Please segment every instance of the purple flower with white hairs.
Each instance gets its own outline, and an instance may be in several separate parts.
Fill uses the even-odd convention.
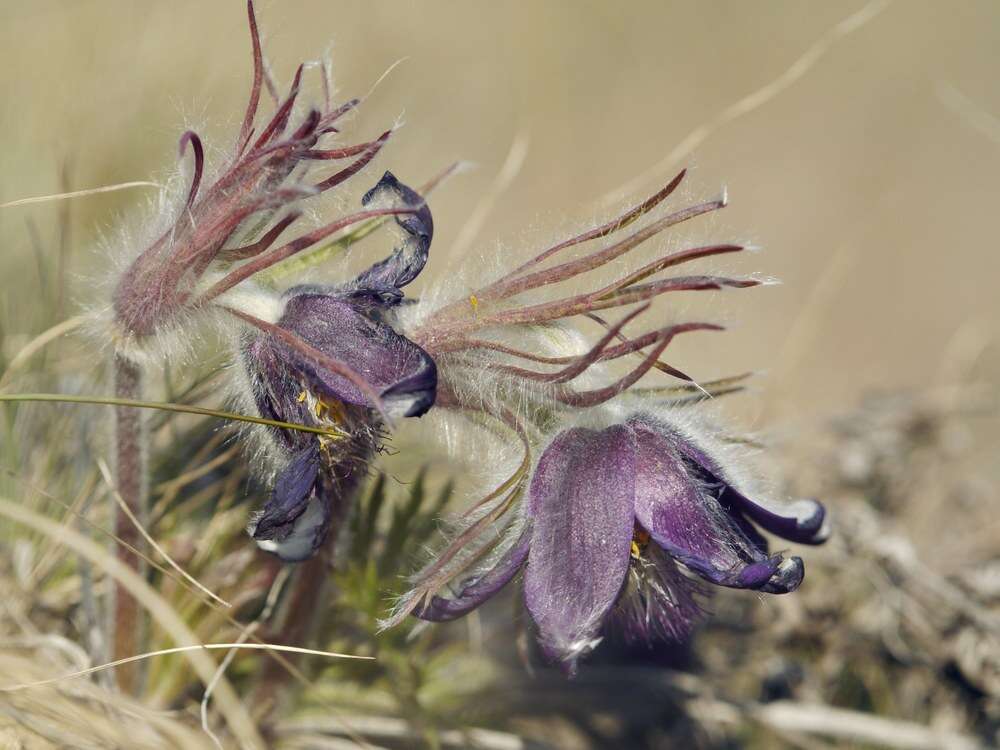
[[[580,657],[595,647],[609,621],[618,623],[629,637],[646,640],[684,638],[700,611],[698,597],[705,583],[782,594],[796,589],[804,577],[801,558],[773,555],[751,522],[794,542],[814,544],[825,538],[823,507],[815,501],[773,502],[731,444],[690,414],[707,396],[739,390],[742,376],[700,384],[661,358],[674,337],[691,332],[722,330],[715,323],[680,321],[628,330],[648,317],[657,298],[682,292],[749,288],[762,283],[758,279],[703,275],[662,276],[668,269],[745,249],[737,244],[713,244],[668,252],[581,293],[542,295],[564,282],[577,281],[599,268],[624,264],[629,253],[664,230],[726,206],[724,198],[682,208],[645,223],[604,246],[552,264],[551,259],[577,246],[624,232],[671,196],[685,177],[683,171],[660,191],[614,220],[552,246],[493,281],[442,304],[421,300],[406,311],[408,336],[434,357],[440,375],[436,413],[449,410],[495,426],[521,444],[524,456],[515,471],[456,519],[448,545],[411,579],[412,585],[382,625],[394,625],[410,614],[426,620],[453,620],[483,603],[523,570],[526,603],[546,654],[573,672]],[[682,385],[636,387],[640,378],[654,370],[683,381]],[[586,342],[569,320],[596,322],[604,330],[595,342]],[[614,375],[610,367],[630,356],[640,360],[622,374]],[[606,321],[601,312],[628,309],[617,321]]]
[[[249,98],[231,155],[214,181],[203,187],[204,151],[199,135],[189,130],[180,138],[180,149],[194,151],[194,172],[186,199],[167,228],[132,261],[117,280],[112,297],[115,341],[122,359],[141,361],[148,345],[175,333],[187,341],[186,316],[202,310],[219,309],[247,324],[237,348],[242,372],[237,395],[243,406],[269,419],[324,429],[325,434],[270,428],[264,457],[275,472],[274,492],[249,529],[260,545],[289,561],[310,557],[339,522],[392,417],[421,416],[435,401],[437,370],[428,353],[394,330],[394,309],[403,299],[402,289],[418,275],[426,263],[433,234],[433,218],[423,197],[388,172],[362,197],[362,210],[281,241],[281,237],[302,217],[301,201],[338,187],[366,167],[388,141],[391,130],[368,142],[333,148],[323,142],[338,132],[341,119],[360,103],[355,99],[334,106],[325,68],[321,67],[323,101],[296,114],[305,66],[300,64],[287,95],[280,99],[266,69],[252,0],[246,6],[253,54],[253,78]],[[354,225],[393,217],[405,240],[390,255],[348,283],[329,287],[294,287],[281,294],[256,283],[256,275]],[[272,94],[276,109],[263,123],[255,124],[263,91]],[[317,176],[317,168],[346,160],[346,166]]]
[[[824,509],[817,501],[772,502],[718,431],[702,429],[686,410],[708,396],[738,390],[743,376],[700,384],[661,357],[681,334],[722,330],[715,322],[651,320],[654,303],[680,293],[754,288],[761,280],[701,273],[669,275],[676,268],[743,251],[742,245],[723,243],[657,252],[644,263],[633,263],[633,252],[666,230],[725,207],[725,197],[653,215],[680,187],[686,172],[622,215],[549,247],[486,283],[456,290],[471,262],[443,276],[441,287],[405,304],[403,289],[420,274],[428,258],[434,222],[423,196],[387,173],[362,199],[363,210],[281,241],[282,234],[301,218],[301,201],[341,185],[372,161],[392,131],[366,143],[334,148],[326,140],[359,101],[333,106],[324,69],[322,104],[297,110],[304,66],[299,67],[286,97],[279,98],[264,63],[252,0],[247,3],[253,54],[253,84],[236,142],[218,177],[201,190],[205,156],[199,136],[189,130],[179,142],[194,153],[194,172],[185,201],[117,279],[112,299],[117,395],[134,400],[139,393],[147,345],[176,332],[185,340],[187,315],[214,308],[247,324],[237,335],[237,394],[242,406],[275,424],[257,429],[274,490],[248,527],[259,546],[290,562],[309,558],[341,524],[353,495],[394,418],[456,413],[524,450],[518,468],[460,516],[445,550],[419,572],[385,624],[394,624],[411,614],[429,621],[453,619],[480,605],[524,570],[526,602],[545,652],[571,670],[596,645],[609,621],[620,622],[629,638],[683,638],[699,613],[699,579],[718,585],[780,594],[796,590],[803,578],[802,559],[773,554],[752,523],[792,541],[814,545],[825,538]],[[345,284],[293,286],[281,293],[257,283],[257,274],[363,221],[369,229],[392,216],[404,240],[390,255]],[[119,481],[133,506],[141,501],[141,429],[119,418]],[[264,89],[276,100],[268,121],[254,125]],[[684,384],[637,386],[654,370]],[[332,174],[315,175],[315,166],[350,159]],[[613,268],[615,278],[595,281],[592,273]],[[600,326],[592,342],[578,328]]]
[[[436,364],[426,352],[393,329],[394,307],[403,300],[402,287],[414,280],[425,264],[433,233],[431,212],[415,193],[389,173],[363,198],[365,203],[387,198],[420,205],[419,211],[398,220],[407,240],[389,256],[343,286],[297,286],[283,294],[280,318],[262,332],[246,336],[241,347],[242,364],[259,414],[270,419],[328,429],[325,435],[276,428],[278,450],[285,458],[265,508],[251,520],[249,531],[260,546],[287,561],[300,561],[315,553],[332,528],[344,517],[351,497],[381,441],[385,417],[420,417],[434,404],[437,382]]]
[[[795,591],[803,579],[803,560],[769,553],[767,542],[749,523],[750,519],[769,531],[798,543],[815,544],[825,540],[824,507],[811,499],[779,504],[748,498],[711,453],[682,432],[658,418],[642,415],[602,429],[575,427],[560,432],[542,453],[531,478],[523,526],[516,541],[493,564],[460,582],[451,597],[435,596],[414,609],[415,616],[434,621],[453,619],[481,605],[523,569],[525,603],[536,624],[544,652],[573,673],[578,659],[599,643],[606,620],[618,620],[630,637],[646,640],[683,637],[698,614],[697,585],[680,572],[681,567],[712,584],[779,594]]]

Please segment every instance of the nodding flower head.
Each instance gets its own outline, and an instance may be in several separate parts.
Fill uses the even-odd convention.
[[[276,428],[272,434],[281,465],[268,504],[251,522],[250,533],[261,547],[287,560],[301,560],[315,553],[328,533],[342,519],[351,496],[381,443],[386,418],[421,416],[434,404],[438,371],[429,354],[393,329],[394,308],[403,298],[401,287],[413,280],[424,265],[432,235],[432,218],[426,206],[401,223],[410,239],[387,258],[340,287],[302,286],[290,288],[281,299],[281,314],[276,324],[266,324],[263,330],[245,334],[240,344],[240,358],[251,400],[262,417],[326,429],[325,435]],[[383,191],[411,193],[388,173],[368,199]]]
[[[598,644],[606,620],[618,620],[628,636],[649,641],[656,637],[678,638],[686,634],[698,612],[697,586],[680,572],[680,566],[711,584],[781,594],[795,590],[803,580],[802,558],[769,553],[767,541],[750,524],[751,519],[772,533],[800,543],[815,544],[825,540],[824,508],[816,501],[804,500],[782,503],[748,497],[717,458],[680,429],[645,413],[602,429],[572,428],[559,432],[543,452],[533,472],[519,535],[499,559],[459,583],[452,597],[435,596],[416,607],[413,614],[427,620],[450,620],[480,605],[523,569],[525,603],[535,622],[544,652],[573,672],[577,659]]]
[[[338,131],[337,122],[360,103],[357,99],[333,105],[325,72],[323,78],[324,100],[293,124],[293,110],[300,92],[304,67],[300,64],[287,95],[279,101],[269,121],[254,127],[262,90],[276,91],[266,72],[252,2],[247,2],[253,52],[253,81],[242,124],[229,160],[213,183],[203,188],[204,152],[199,135],[189,130],[179,139],[182,156],[189,146],[194,158],[194,171],[188,195],[171,226],[135,258],[117,282],[112,299],[117,341],[122,349],[177,325],[183,314],[207,307],[242,281],[352,225],[380,215],[413,213],[413,205],[372,207],[315,228],[283,243],[278,240],[301,216],[297,202],[339,186],[366,166],[384,146],[392,131],[387,131],[370,141],[345,147],[322,148],[323,138]],[[348,159],[347,165],[325,176],[313,176],[315,166]]]
[[[518,469],[456,520],[453,537],[442,552],[412,578],[412,585],[383,625],[394,625],[410,614],[430,621],[462,616],[496,593],[523,569],[526,601],[546,654],[574,670],[577,659],[595,646],[608,619],[623,622],[626,634],[643,639],[683,637],[699,613],[697,577],[718,585],[776,593],[793,591],[803,579],[802,560],[773,555],[750,521],[795,542],[816,543],[824,539],[824,509],[816,502],[772,503],[758,499],[757,482],[719,438],[695,427],[697,420],[680,416],[709,396],[740,389],[743,376],[701,384],[661,358],[672,339],[681,334],[722,329],[706,321],[647,326],[635,334],[628,328],[649,317],[655,298],[679,292],[753,287],[760,280],[706,275],[662,276],[663,271],[701,259],[741,251],[740,245],[714,244],[671,252],[581,294],[541,296],[548,289],[611,264],[667,228],[724,207],[724,199],[683,208],[646,223],[605,246],[554,264],[546,262],[567,249],[617,234],[641,220],[676,190],[685,175],[681,173],[659,192],[616,219],[553,246],[467,296],[426,311],[418,301],[409,336],[433,355],[439,371],[438,407],[496,423],[524,452]],[[569,319],[596,322],[603,332],[587,345],[567,327]],[[685,382],[681,385],[634,387],[641,377],[654,370]],[[639,360],[623,374],[612,375],[608,366],[631,356]],[[630,307],[618,321],[606,321],[600,313]]]

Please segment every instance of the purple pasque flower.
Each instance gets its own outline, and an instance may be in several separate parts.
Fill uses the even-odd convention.
[[[425,265],[434,230],[430,210],[416,193],[387,173],[362,201],[366,204],[385,199],[419,207],[411,214],[396,219],[407,238],[391,255],[342,286],[299,286],[289,289],[281,298],[281,313],[276,323],[243,339],[240,359],[259,414],[268,419],[323,428],[328,432],[321,435],[286,429],[274,429],[275,443],[283,461],[267,504],[252,520],[248,530],[261,547],[288,561],[304,560],[316,552],[330,532],[343,519],[356,486],[367,474],[368,463],[381,445],[386,418],[422,416],[435,402],[438,369],[427,352],[394,330],[394,309],[403,299],[402,287],[415,279]]]
[[[194,156],[194,171],[188,195],[168,227],[130,263],[116,283],[112,297],[115,332],[120,347],[136,346],[151,336],[181,327],[185,315],[224,301],[223,295],[241,282],[351,226],[374,217],[409,212],[412,208],[396,206],[372,207],[312,229],[282,244],[278,239],[301,217],[300,201],[338,187],[369,164],[390,137],[391,129],[369,142],[333,148],[323,147],[322,140],[338,132],[339,121],[359,104],[357,98],[338,105],[331,103],[327,75],[323,69],[323,103],[309,108],[296,124],[291,122],[302,85],[303,65],[299,66],[287,95],[280,100],[266,70],[252,0],[247,5],[253,53],[253,81],[243,120],[230,157],[211,184],[201,190],[205,155],[199,136],[190,130],[180,137],[181,155],[190,146]],[[266,121],[255,126],[262,90],[266,88],[275,99],[275,113]],[[316,175],[316,167],[343,160],[352,160],[332,173]]]
[[[599,269],[624,266],[633,251],[666,229],[725,207],[725,198],[682,208],[640,224],[677,189],[686,174],[682,172],[660,191],[614,220],[552,246],[499,278],[435,307],[421,300],[409,314],[409,336],[433,356],[439,371],[437,411],[448,410],[489,424],[518,442],[524,453],[518,468],[455,520],[445,548],[416,575],[383,626],[396,625],[409,614],[428,620],[447,620],[463,615],[499,591],[520,571],[524,571],[526,601],[547,654],[573,670],[579,657],[593,647],[609,622],[619,622],[628,636],[646,640],[684,637],[699,613],[698,594],[704,583],[775,593],[793,591],[802,580],[802,560],[772,555],[751,521],[790,540],[812,544],[823,540],[823,508],[812,500],[783,503],[766,501],[744,455],[736,455],[711,431],[685,428],[705,397],[741,389],[742,376],[700,384],[661,358],[676,335],[722,328],[707,322],[670,321],[648,326],[654,302],[673,293],[749,288],[760,280],[700,274],[664,276],[672,268],[743,250],[739,244],[713,244],[666,252],[577,293],[552,292]],[[639,379],[654,369],[684,383],[637,388]],[[614,236],[609,243],[557,263],[552,260],[575,247]],[[601,335],[589,343],[571,323],[601,325]],[[639,362],[621,374],[609,368],[631,356]],[[617,309],[628,310],[615,322],[600,316]]]
[[[609,620],[621,624],[627,636],[643,640],[683,637],[698,614],[698,586],[680,571],[687,571],[712,584],[778,594],[794,591],[803,580],[802,558],[769,553],[767,542],[750,523],[751,519],[769,531],[797,543],[815,544],[825,540],[824,507],[811,499],[782,503],[749,498],[710,450],[682,430],[654,416],[639,415],[602,429],[575,427],[561,431],[542,453],[532,475],[520,534],[501,557],[456,585],[452,597],[434,596],[414,609],[413,614],[425,620],[450,620],[481,605],[523,569],[525,603],[536,625],[543,651],[573,673],[578,659],[596,646]]]

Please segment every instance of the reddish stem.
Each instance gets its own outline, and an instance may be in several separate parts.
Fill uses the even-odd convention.
[[[141,410],[118,406],[115,410],[115,469],[116,489],[135,517],[143,521],[147,515],[146,499],[147,493],[145,434]],[[113,595],[112,620],[110,626],[114,660],[130,657],[142,651],[145,627],[137,601],[124,587],[116,584]],[[138,400],[142,398],[142,371],[139,365],[119,355],[115,355],[113,360],[114,388],[116,397]],[[114,526],[116,536],[123,542],[138,550],[142,550],[144,543],[137,529],[122,510],[116,506]],[[127,693],[136,694],[140,686],[141,676],[138,663],[124,665],[117,670],[117,677],[120,688]],[[117,558],[126,566],[142,575],[144,571],[144,564],[141,558],[127,547],[121,544],[116,547]]]

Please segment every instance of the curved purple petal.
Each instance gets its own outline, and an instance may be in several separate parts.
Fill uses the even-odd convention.
[[[295,333],[312,346],[333,358],[346,363],[380,392],[391,416],[421,416],[432,406],[436,395],[437,371],[434,361],[423,349],[397,333],[379,317],[379,308],[352,303],[351,298],[306,287],[292,289],[279,325]],[[298,368],[309,374],[311,380],[328,395],[347,403],[371,407],[366,397],[354,383],[339,375],[323,370],[294,352],[283,350]]]
[[[396,248],[390,256],[372,266],[357,277],[352,285],[358,289],[373,290],[387,294],[386,302],[394,298],[397,303],[402,297],[398,290],[415,279],[426,264],[433,235],[433,221],[431,212],[423,197],[403,183],[399,182],[391,172],[386,172],[379,182],[363,196],[362,204],[367,207],[374,203],[386,203],[391,206],[402,206],[416,209],[415,213],[396,216],[396,222],[406,235],[405,244]]]
[[[699,575],[713,583],[730,587],[759,589],[765,586],[780,569],[782,562],[781,556],[769,557],[744,534],[725,508],[707,492],[691,474],[671,437],[639,422],[632,422],[631,426],[635,434],[636,448],[635,513],[638,520],[658,545]]]
[[[278,475],[270,497],[261,513],[251,520],[248,531],[262,549],[276,554],[286,561],[297,561],[310,557],[324,537],[329,523],[329,506],[315,492],[319,469],[319,454],[317,441],[312,441],[309,445],[294,455],[287,465]]]
[[[314,417],[307,402],[298,398],[303,385],[295,379],[282,355],[267,337],[258,336],[242,349],[242,354],[251,384],[254,400],[261,416],[265,418],[297,424],[314,424]],[[277,429],[276,432],[290,449],[294,450],[315,441],[314,436],[293,430]]]
[[[455,619],[466,614],[479,606],[498,592],[512,579],[521,568],[528,556],[531,538],[530,524],[508,551],[486,572],[467,578],[460,583],[458,592],[451,599],[435,595],[428,604],[414,610],[413,615],[421,619],[432,621],[446,621]]]
[[[825,507],[818,501],[811,499],[799,499],[786,502],[751,500],[727,483],[719,499],[724,505],[739,510],[766,530],[790,541],[806,544],[823,544],[829,536],[829,526],[825,524],[826,516]]]
[[[804,577],[804,564],[801,558],[796,555],[783,560],[775,574],[760,590],[773,594],[784,594],[797,590]]]
[[[734,487],[726,478],[721,466],[705,451],[664,425],[663,430],[673,438],[679,453],[702,475],[708,484],[719,484],[723,488],[718,500],[726,507],[741,512],[768,531],[791,541],[806,544],[821,544],[828,538],[828,528],[824,525],[826,514],[824,506],[816,500],[802,499],[784,502],[773,500],[752,500]]]
[[[561,658],[572,673],[577,658],[594,647],[603,620],[616,601],[629,568],[630,547],[634,529],[633,503],[635,468],[634,444],[630,430],[621,425],[599,430],[576,428],[561,432],[542,454],[531,482],[528,509],[534,528],[525,577],[526,605],[539,629],[540,641],[549,658]]]

